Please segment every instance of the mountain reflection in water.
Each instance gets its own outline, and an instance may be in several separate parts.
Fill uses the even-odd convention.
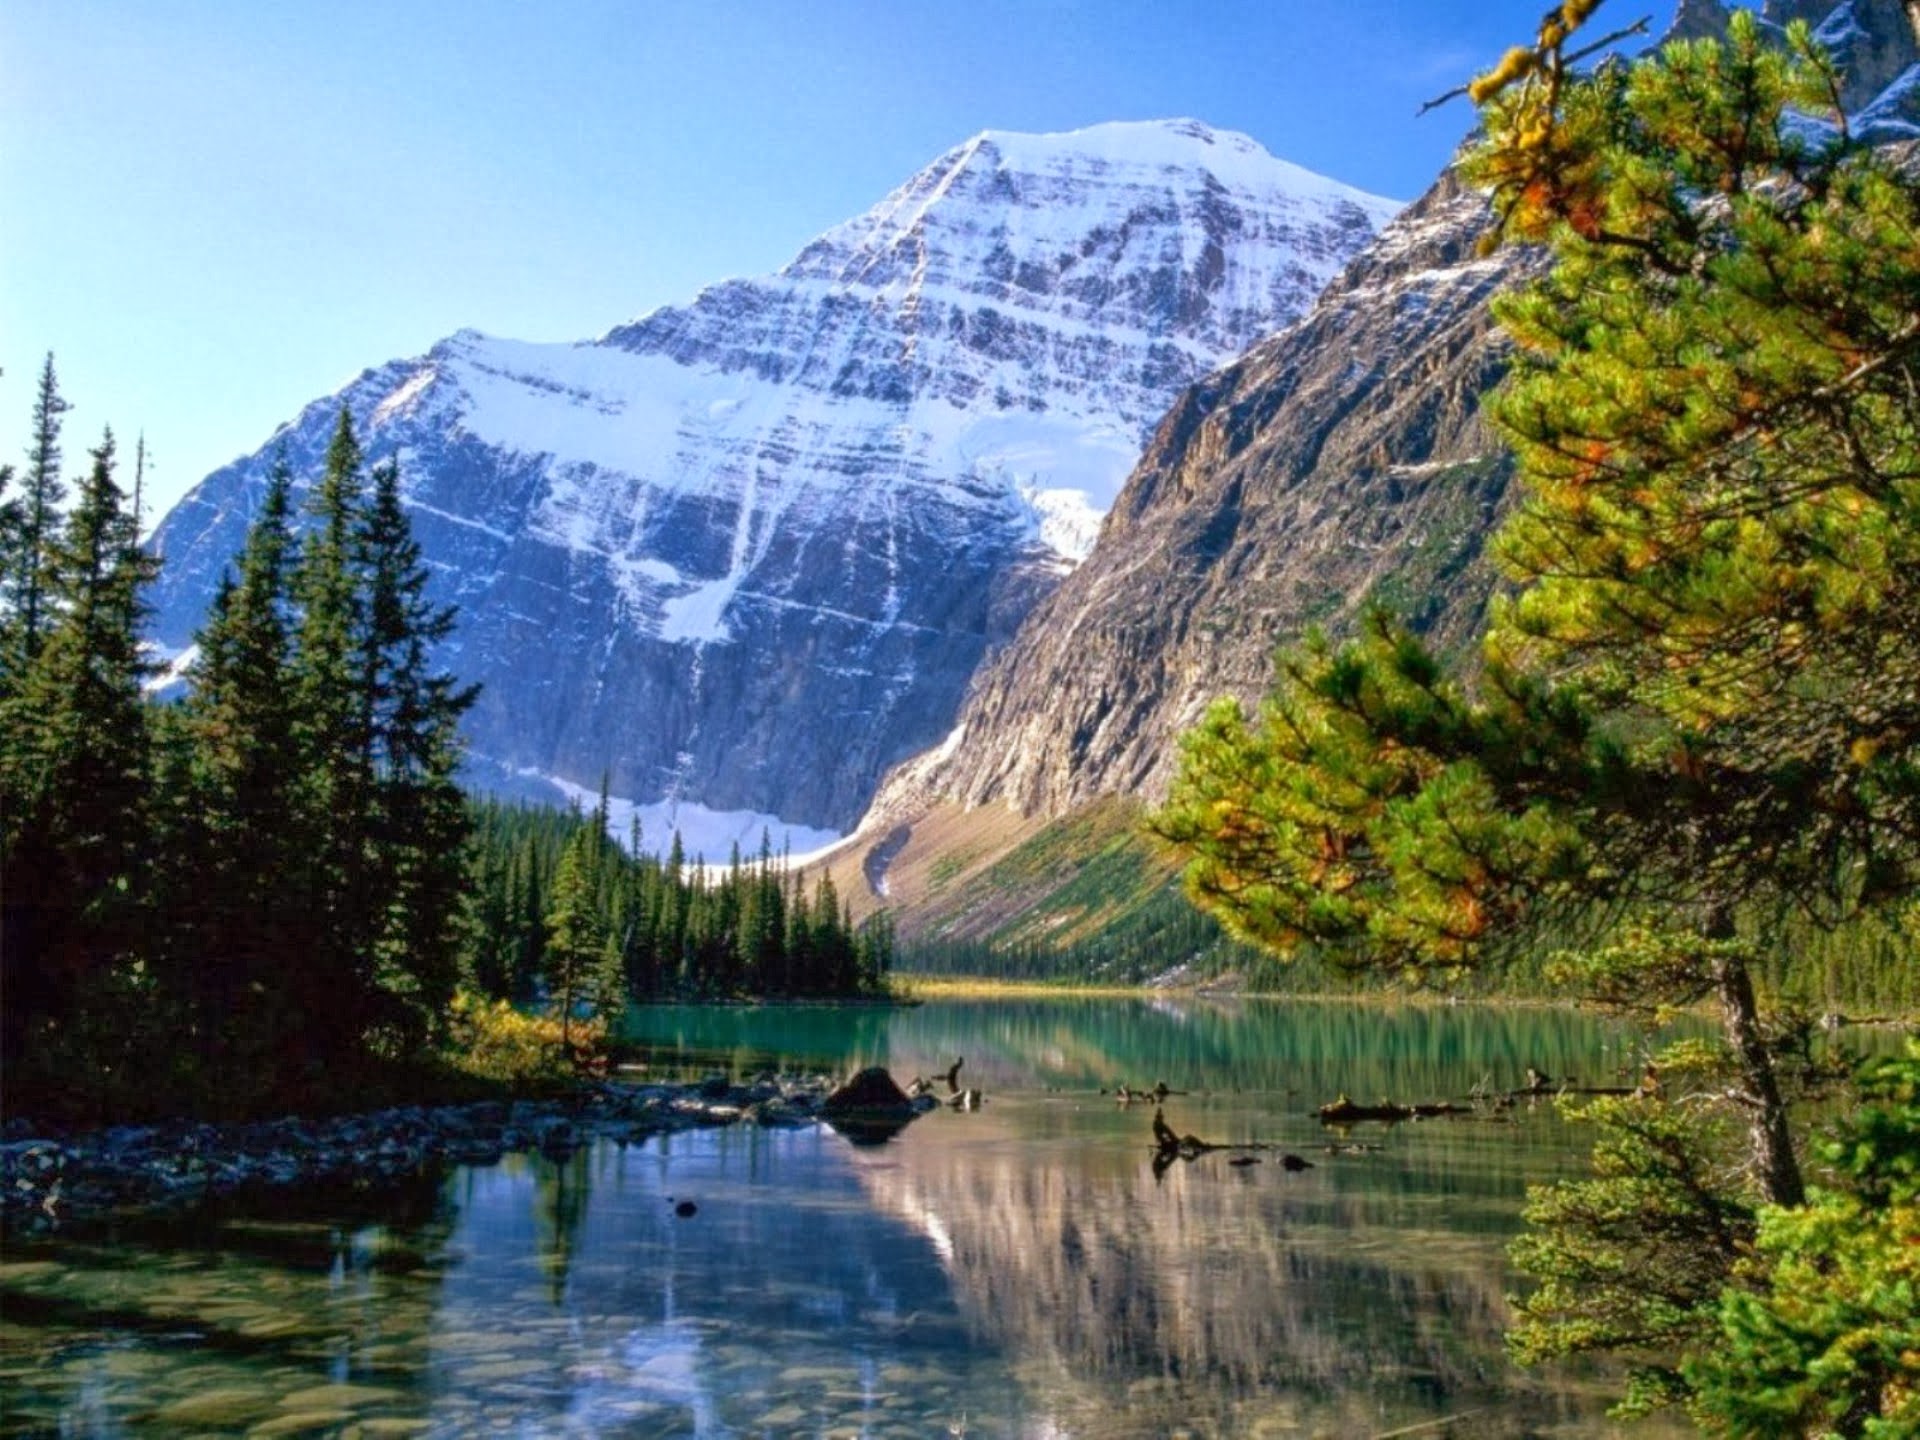
[[[963,1082],[986,1091],[985,1110],[928,1114],[885,1145],[857,1148],[827,1129],[793,1132],[737,1127],[463,1169],[406,1197],[303,1198],[297,1212],[11,1247],[0,1270],[0,1432],[78,1435],[205,1433],[996,1436],[1371,1435],[1460,1415],[1476,1437],[1614,1434],[1595,1382],[1513,1369],[1500,1346],[1511,1279],[1504,1257],[1526,1183],[1578,1170],[1585,1142],[1544,1105],[1503,1121],[1447,1120],[1355,1132],[1370,1148],[1332,1154],[1311,1109],[1335,1093],[1414,1100],[1461,1094],[1485,1077],[1514,1084],[1526,1065],[1594,1078],[1635,1058],[1632,1033],[1556,1011],[1067,1000],[932,1003],[911,1011],[657,1010],[634,1016],[635,1037],[662,1070],[888,1064],[902,1080],[965,1060]],[[1314,1168],[1288,1174],[1275,1149],[1238,1168],[1220,1151],[1153,1173],[1149,1105],[1120,1106],[1099,1088],[1164,1080],[1170,1124],[1213,1141],[1266,1143],[1306,1155]]]

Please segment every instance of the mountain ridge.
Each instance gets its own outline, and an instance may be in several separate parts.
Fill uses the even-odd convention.
[[[1347,631],[1370,601],[1386,601],[1443,650],[1460,651],[1473,635],[1497,580],[1482,547],[1507,502],[1510,460],[1478,419],[1478,398],[1504,374],[1505,343],[1487,313],[1490,298],[1534,273],[1540,258],[1510,247],[1482,256],[1476,243],[1491,214],[1450,169],[1360,252],[1301,320],[1181,393],[1111,508],[1099,545],[979,670],[954,726],[939,744],[886,776],[842,871],[878,886],[900,873],[917,899],[895,916],[909,939],[931,927],[980,938],[922,878],[939,869],[948,895],[964,889],[972,873],[937,854],[944,834],[963,833],[981,865],[1006,852],[978,842],[971,812],[994,809],[1011,845],[1032,842],[1115,798],[1149,806],[1164,798],[1179,759],[1179,739],[1218,698],[1253,706],[1273,683],[1272,651],[1316,625]],[[1920,60],[1901,0],[1768,0],[1761,18],[1773,27],[1805,19],[1849,67],[1842,95],[1856,134],[1893,142],[1920,135]],[[1728,12],[1720,0],[1683,0],[1669,37],[1697,38],[1723,31]]]
[[[468,723],[479,777],[494,788],[557,795],[599,784],[640,803],[740,816],[757,844],[757,822],[781,821],[812,839],[850,827],[885,768],[939,738],[978,662],[1079,559],[1162,409],[1183,386],[1294,316],[1396,206],[1270,158],[1247,138],[1185,122],[1132,122],[1047,138],[984,131],[915,174],[869,211],[824,233],[771,278],[725,281],[573,345],[539,345],[457,331],[420,356],[376,366],[301,412],[266,449],[207,477],[157,528],[156,638],[175,650],[186,643],[257,502],[269,450],[284,444],[297,473],[312,473],[340,405],[354,417],[370,459],[399,461],[405,497],[440,591],[464,616],[446,659],[486,688]]]

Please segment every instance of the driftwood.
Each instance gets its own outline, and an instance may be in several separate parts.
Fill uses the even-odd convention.
[[[1170,1096],[1189,1094],[1187,1091],[1173,1089],[1162,1079],[1150,1089],[1133,1088],[1123,1083],[1116,1087],[1114,1093],[1118,1103],[1124,1106],[1137,1101],[1145,1102],[1150,1101],[1158,1105]]]
[[[1385,1102],[1373,1105],[1360,1105],[1342,1093],[1335,1101],[1321,1106],[1316,1114],[1323,1125],[1341,1125],[1369,1121],[1393,1123],[1411,1119],[1474,1113],[1474,1107],[1450,1102],[1427,1103],[1407,1105]]]
[[[1166,1121],[1162,1109],[1156,1108],[1152,1124],[1155,1147],[1152,1164],[1156,1179],[1176,1160],[1191,1161],[1204,1154],[1216,1152],[1235,1152],[1235,1157],[1229,1163],[1238,1166],[1259,1163],[1258,1156],[1250,1153],[1278,1150],[1278,1145],[1258,1142],[1220,1143],[1205,1141],[1194,1135],[1178,1135]],[[1295,1154],[1284,1153],[1280,1162],[1285,1169],[1296,1172],[1312,1168],[1312,1163]]]
[[[963,1104],[962,1097],[966,1094],[973,1094],[977,1099],[979,1091],[963,1092],[958,1083],[958,1074],[964,1063],[964,1057],[958,1058],[949,1069],[937,1073],[945,1082],[949,1099],[943,1103],[957,1106]],[[906,1086],[905,1093],[910,1099],[933,1095],[936,1089],[936,1080],[922,1076],[916,1076]]]
[[[1535,1066],[1527,1066],[1525,1086],[1516,1090],[1494,1091],[1486,1080],[1474,1088],[1466,1103],[1450,1101],[1404,1104],[1386,1100],[1370,1105],[1356,1103],[1343,1093],[1334,1101],[1320,1106],[1316,1114],[1323,1125],[1340,1126],[1366,1122],[1394,1123],[1425,1118],[1484,1114],[1488,1109],[1498,1112],[1511,1109],[1516,1102],[1565,1095],[1594,1096],[1624,1096],[1647,1092],[1647,1082],[1637,1087],[1579,1085],[1570,1077],[1557,1080]]]

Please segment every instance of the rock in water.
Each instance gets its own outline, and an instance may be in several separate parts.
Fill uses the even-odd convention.
[[[859,1072],[827,1097],[819,1112],[834,1129],[856,1144],[877,1144],[891,1138],[922,1111],[922,1107],[909,1098],[884,1067],[870,1067]]]
[[[884,1067],[869,1067],[858,1072],[844,1084],[829,1094],[821,1107],[823,1114],[829,1116],[872,1113],[897,1113],[905,1117],[916,1113],[911,1100]]]

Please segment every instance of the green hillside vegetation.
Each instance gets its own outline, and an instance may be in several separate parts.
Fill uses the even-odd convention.
[[[1225,984],[1255,994],[1334,995],[1436,991],[1483,999],[1561,1000],[1568,994],[1555,959],[1605,923],[1605,913],[1546,915],[1509,939],[1504,964],[1441,976],[1389,972],[1347,962],[1338,952],[1305,945],[1288,957],[1242,938],[1183,892],[1178,856],[1151,830],[1144,807],[1111,797],[1063,819],[1031,825],[1008,845],[973,834],[933,845],[921,868],[925,884],[900,898],[895,964],[901,974],[1076,985]],[[1765,999],[1810,1015],[1861,1018],[1920,1014],[1920,970],[1911,934],[1879,917],[1860,916],[1835,929],[1754,911],[1738,918],[1741,932],[1756,935],[1777,924],[1792,931],[1792,942],[1766,954],[1753,976]],[[911,869],[912,850],[897,863]]]

